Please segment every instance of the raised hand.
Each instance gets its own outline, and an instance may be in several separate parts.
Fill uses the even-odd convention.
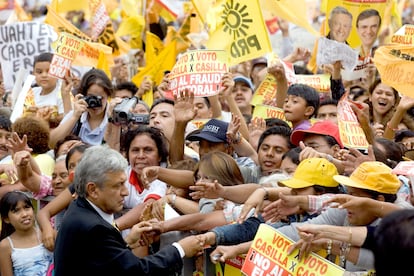
[[[174,107],[174,111],[175,121],[178,122],[182,122],[186,123],[194,119],[194,118],[197,114],[197,110],[194,106],[194,92],[188,89],[186,89],[179,92],[179,95],[174,95],[174,100],[175,102]]]
[[[27,151],[32,152],[32,148],[29,147],[27,143],[27,136],[25,135],[24,134],[21,140],[20,138],[16,132],[13,132],[12,135],[13,136],[9,138],[7,143],[6,146],[12,153],[13,154],[19,151]]]

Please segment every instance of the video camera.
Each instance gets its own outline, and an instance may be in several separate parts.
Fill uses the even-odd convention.
[[[102,107],[102,96],[88,95],[90,96],[86,96],[83,98],[86,102],[88,106],[88,108],[91,108]]]
[[[137,104],[137,100],[136,96],[131,98],[127,98],[123,99],[120,103],[116,105],[113,111],[113,115],[112,118],[113,122],[117,124],[126,125],[131,122],[134,124],[148,124],[149,122],[149,115],[147,114],[135,114],[130,112],[130,110]]]

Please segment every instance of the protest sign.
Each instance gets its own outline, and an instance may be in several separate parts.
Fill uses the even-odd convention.
[[[209,119],[194,119],[189,122],[193,124],[199,129],[201,129],[208,120],[209,122]]]
[[[407,45],[413,45],[414,29],[414,25],[407,24],[403,26],[391,37],[391,43]]]
[[[277,84],[274,75],[267,73],[264,79],[256,89],[254,94],[250,103],[251,104],[255,106],[264,103],[265,101],[269,101],[275,99],[277,91]]]
[[[210,38],[206,44],[208,50],[225,50],[229,55],[229,62],[231,66],[266,54],[272,52],[272,50],[268,34],[263,18],[260,6],[258,0],[241,0],[236,2],[232,0],[227,0],[223,5],[223,10],[216,16],[221,20],[214,32],[210,34]]]
[[[289,255],[287,253],[288,248],[293,242],[287,237],[271,226],[262,223],[259,228],[245,259],[241,270],[244,275],[276,275],[280,276],[301,275],[310,275],[333,276],[343,275],[344,269],[328,261],[317,254],[313,253],[301,260],[298,259],[298,248]]]
[[[32,21],[30,22],[21,22],[10,24],[0,26],[0,62],[2,66],[2,70],[5,87],[6,90],[12,90],[15,80],[17,72],[22,68],[30,72],[33,67],[34,58],[41,53],[46,52],[52,52],[51,44],[58,37],[51,26],[41,23]]]
[[[255,106],[252,116],[252,118],[256,118],[257,117],[265,119],[268,118],[277,118],[286,121],[286,120],[283,109],[276,107],[268,105],[259,104]]]
[[[356,27],[356,21],[360,13],[365,10],[369,9],[373,9],[377,10],[383,20],[385,19],[385,10],[388,5],[392,5],[392,0],[376,0],[372,1],[362,0],[327,0],[327,7],[326,14],[328,15],[335,7],[340,6],[348,10],[352,15],[352,25],[353,27],[347,40],[346,40],[352,48],[356,48],[361,45],[361,41],[358,35]],[[325,36],[329,31],[328,20],[326,20],[324,28],[325,30]]]
[[[78,38],[67,33],[63,32],[59,34],[58,40],[53,43],[53,47],[55,51],[49,70],[49,75],[62,79],[65,77],[67,71],[70,70],[72,62],[76,57],[80,51],[83,47],[84,41]]]
[[[318,74],[314,75],[296,75],[297,84],[298,83],[305,84],[311,87],[312,87],[319,92],[328,93],[332,92],[331,91],[330,84],[330,75],[328,74]]]
[[[318,38],[318,48],[317,52],[316,61],[317,65],[320,66],[326,64],[332,64],[337,61],[341,61],[343,67],[347,70],[353,70],[357,64],[358,60],[358,52],[349,47],[347,44],[338,42],[324,37]]]
[[[414,97],[414,46],[408,45],[404,45],[390,44],[392,45],[382,46],[377,49],[375,53],[374,60],[375,66],[376,66],[381,77],[382,82],[394,88],[402,94],[412,97]]]
[[[221,83],[221,79],[223,75],[227,70],[228,66],[226,60],[227,55],[224,51],[202,50],[193,50],[185,53],[181,56],[172,69],[170,73],[170,89],[174,95],[177,95],[179,91],[186,89],[193,91],[195,97],[201,97],[210,96],[218,94]]]
[[[369,145],[364,132],[360,125],[356,116],[351,107],[350,102],[346,99],[345,94],[338,104],[337,111],[338,109],[338,123],[340,138],[344,147],[350,148],[363,149],[367,149]]]

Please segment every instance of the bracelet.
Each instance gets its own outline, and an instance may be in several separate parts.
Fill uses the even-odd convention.
[[[342,242],[340,248],[339,265],[339,266],[344,267],[345,267],[346,262],[346,258],[350,251],[351,245],[352,244],[348,243]]]
[[[262,199],[267,200],[269,199],[269,193],[267,189],[265,187],[261,186],[261,190],[262,188],[265,192],[264,198]]]
[[[241,143],[241,136],[240,132],[237,132],[236,137],[232,142],[233,144],[237,145]]]
[[[398,128],[393,128],[390,126],[390,122],[387,122],[386,127],[390,130],[394,132],[398,131]]]
[[[327,243],[327,255],[331,255],[332,249],[332,241],[333,243],[332,239],[329,239]]]

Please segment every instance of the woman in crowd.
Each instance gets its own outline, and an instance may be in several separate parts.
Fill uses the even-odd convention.
[[[71,133],[79,136],[83,142],[93,145],[97,145],[103,142],[105,130],[108,122],[107,109],[108,102],[113,93],[113,89],[111,81],[105,73],[101,70],[93,68],[83,75],[79,86],[78,93],[75,97],[73,103],[74,107],[72,111],[67,114],[56,128],[51,131],[50,138],[50,144],[53,148],[57,142]]]

